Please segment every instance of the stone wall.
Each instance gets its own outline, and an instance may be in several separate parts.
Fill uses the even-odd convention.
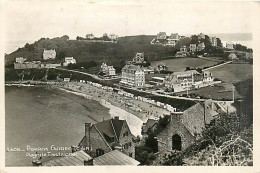
[[[171,121],[163,131],[157,136],[158,144],[158,151],[160,152],[167,151],[171,151],[172,149],[172,136],[176,134],[178,134],[181,138],[181,149],[184,150],[188,147],[194,142],[195,138],[183,124],[177,118],[173,118]]]

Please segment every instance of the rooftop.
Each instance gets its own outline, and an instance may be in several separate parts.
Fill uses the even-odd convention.
[[[191,73],[196,74],[200,74],[198,71],[194,70],[187,70],[189,71],[177,72],[172,73],[172,75],[184,75],[193,74]]]
[[[141,67],[140,66],[130,65],[126,65],[122,68],[124,69],[133,70],[138,71],[136,70],[141,70]]]
[[[88,161],[88,160],[92,159],[89,155],[84,152],[85,151],[79,150],[81,151],[78,151],[72,154],[75,154],[75,156],[61,157],[54,159],[50,160],[42,165],[45,166],[84,166],[84,160]]]
[[[141,163],[132,158],[128,156],[117,150],[114,150],[110,152],[103,155],[99,157],[95,158],[93,162],[94,166],[97,165],[135,165],[135,166],[140,164]]]
[[[105,121],[95,124],[95,125],[97,128],[101,133],[106,135],[110,137],[110,138],[115,137],[119,138],[122,128],[123,124],[125,120],[120,120],[115,118],[113,119],[105,120]]]

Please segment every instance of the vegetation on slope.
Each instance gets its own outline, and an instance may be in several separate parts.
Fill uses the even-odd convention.
[[[33,60],[42,60],[43,49],[55,49],[57,54],[55,62],[64,60],[64,57],[73,57],[79,62],[89,61],[104,62],[108,62],[112,64],[116,67],[118,66],[120,67],[122,63],[121,61],[130,60],[134,57],[136,52],[144,52],[145,56],[145,59],[149,61],[156,60],[166,59],[170,56],[174,56],[176,52],[176,48],[157,45],[151,45],[149,39],[143,39],[149,36],[136,36],[119,38],[118,43],[96,43],[86,42],[82,40],[68,40],[68,36],[62,36],[64,37],[50,39],[48,38],[42,38],[32,44],[27,44],[22,48],[20,48],[16,51],[10,54],[7,54],[5,58],[6,64],[14,63],[16,57],[23,57],[30,61]]]

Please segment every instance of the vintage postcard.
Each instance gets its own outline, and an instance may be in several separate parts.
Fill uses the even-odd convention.
[[[257,139],[257,118],[253,112],[257,110],[257,106],[253,107],[253,96],[258,95],[253,92],[253,88],[257,89],[256,82],[257,71],[253,71],[257,65],[255,59],[257,55],[257,20],[260,2],[251,2],[159,1],[78,0],[35,1],[27,0],[4,0],[0,2],[1,18],[1,25],[2,95],[1,144],[1,172],[59,171],[59,169],[71,172],[75,169],[83,171],[129,171],[133,172],[142,169],[153,172],[191,169],[194,173],[204,169],[213,171],[226,169],[232,172],[257,172],[257,144],[252,142]]]

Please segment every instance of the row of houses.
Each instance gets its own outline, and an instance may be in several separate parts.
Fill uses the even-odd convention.
[[[100,38],[104,40],[108,39],[112,41],[116,41],[118,39],[118,35],[114,34],[109,34],[105,33],[104,32],[103,37]],[[93,39],[98,38],[96,37],[91,33],[92,34],[87,34],[86,37],[87,40],[95,40]]]
[[[21,57],[17,57],[15,62],[14,63],[14,69],[25,69],[42,68],[56,68],[62,66],[62,64],[60,63],[52,63],[37,61],[26,61],[26,58]],[[76,60],[72,57],[65,57],[65,59],[63,65],[64,66],[68,66],[68,64],[76,64]]]
[[[204,128],[212,124],[214,119],[220,112],[218,108],[212,100],[208,100],[203,103],[197,103],[186,110],[182,112],[175,112],[170,115],[170,122],[156,137],[158,144],[158,152],[173,151],[177,150],[181,151],[184,150],[193,144],[195,140],[199,138],[201,133]],[[136,138],[132,134],[126,121],[125,120],[121,120],[117,117],[107,120],[95,124],[85,123],[85,134],[79,145],[80,148],[91,148],[92,152],[86,151],[86,153],[90,154],[92,158],[97,158],[113,151],[121,152],[129,157],[135,158],[135,154]],[[148,119],[146,123],[144,123],[142,127],[142,131],[143,137],[147,137],[148,130],[155,130],[158,125],[158,120],[152,119]]]
[[[183,36],[181,36],[177,33],[173,33],[169,36],[167,36],[166,32],[160,32],[156,35],[158,36],[152,40],[151,43],[152,44],[162,45],[167,46],[175,46],[176,44]]]
[[[214,124],[214,120],[219,114],[223,112],[215,102],[211,100],[207,100],[203,103],[199,102],[194,104],[194,105],[182,112],[173,112],[170,116],[170,121],[168,125],[164,128],[161,131],[156,137],[158,144],[158,151],[159,153],[176,151],[177,150],[181,151],[186,149],[194,143],[196,139],[200,139],[200,135],[204,128]],[[83,138],[79,144],[80,147],[87,148],[92,148],[92,152],[93,151],[91,156],[95,158],[115,150],[119,151],[130,157],[134,158],[136,153],[135,154],[135,149],[136,143],[135,136],[131,132],[126,121],[125,120],[121,120],[117,117],[97,123],[92,125],[89,123],[85,123],[85,134]],[[158,126],[158,120],[154,119],[149,119],[142,125],[142,134],[145,139],[147,136],[147,132],[156,130]]]
[[[84,135],[76,148],[73,152],[78,153],[79,151],[80,158],[70,158],[71,160],[67,157],[57,158],[63,160],[53,160],[46,163],[45,166],[69,166],[63,163],[71,164],[92,165],[137,165],[140,163],[134,159],[136,155],[135,148],[137,144],[137,138],[132,133],[126,120],[119,119],[116,115],[115,117],[93,124],[85,121],[85,129]],[[199,138],[202,130],[213,123],[214,118],[218,116],[218,114],[226,110],[221,108],[216,101],[208,100],[202,103],[200,101],[182,112],[171,111],[170,122],[156,137],[158,145],[158,151],[159,153],[167,151],[184,150],[193,144],[195,140]],[[157,106],[166,108],[170,106],[151,99],[139,96],[135,96],[132,94],[119,89],[118,94],[121,95],[143,101]],[[142,133],[143,137],[147,137],[147,133],[150,129],[152,131],[156,129],[158,125],[158,120],[154,119],[149,119],[142,125]],[[105,87],[100,84],[88,81],[86,82],[92,85],[107,90],[113,91],[113,88],[109,87]],[[79,160],[81,159],[79,164]]]
[[[114,76],[116,73],[116,71],[114,67],[113,66],[109,66],[105,63],[102,63],[100,70],[100,72],[101,72],[106,76]]]
[[[59,63],[44,63],[40,61],[26,61],[26,58],[21,57],[17,57],[19,58],[16,58],[16,60],[14,64],[14,69],[28,69],[45,68],[55,68],[61,66],[61,64]]]
[[[205,45],[203,41],[202,43],[196,44],[191,44],[188,46],[184,45],[180,47],[180,51],[176,52],[175,58],[176,57],[187,57],[185,56],[189,55],[189,53],[193,53],[198,51],[202,51],[204,50],[206,46]]]
[[[148,103],[155,106],[162,108],[172,113],[177,111],[177,109],[168,104],[163,103],[158,101],[152,100],[152,99],[140,96],[134,96],[134,94],[126,92],[127,91],[119,90],[118,93],[120,95],[131,98],[137,100],[142,101],[146,103]]]

